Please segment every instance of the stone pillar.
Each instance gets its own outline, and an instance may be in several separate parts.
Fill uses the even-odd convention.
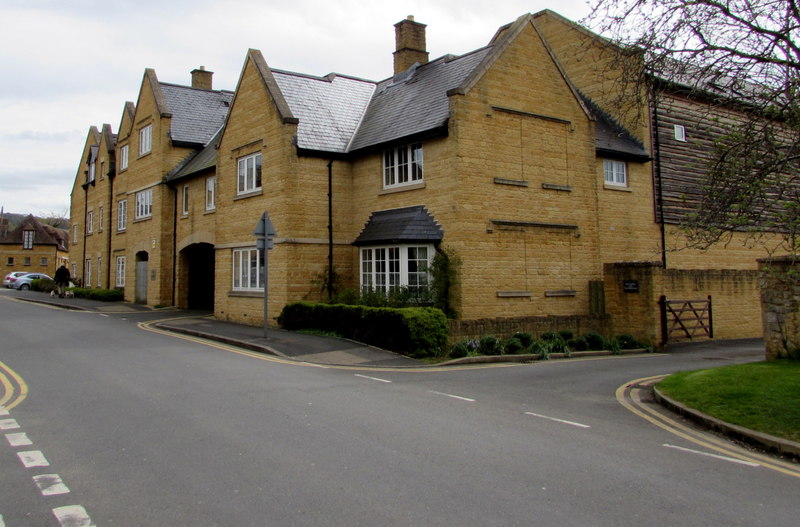
[[[766,359],[789,358],[800,359],[800,259],[796,256],[785,256],[758,260],[761,276],[759,284],[766,351]]]

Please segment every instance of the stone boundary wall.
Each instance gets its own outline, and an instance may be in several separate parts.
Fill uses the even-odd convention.
[[[796,256],[759,259],[759,268],[762,272],[760,286],[764,333],[766,349],[766,359],[789,358],[800,359],[800,274],[800,262]]]
[[[625,263],[605,264],[604,271],[605,308],[611,319],[611,329],[614,334],[630,333],[643,342],[661,347],[661,323],[659,301],[660,295],[665,295],[668,300],[702,300],[712,297],[714,339],[735,339],[761,337],[763,332],[759,290],[759,271],[754,270],[674,269],[662,269],[660,262],[629,262]]]
[[[564,316],[530,316],[476,319],[468,320],[450,320],[450,334],[448,345],[467,339],[479,339],[484,336],[491,335],[505,339],[517,332],[527,332],[538,338],[543,333],[550,331],[570,330],[577,336],[593,330],[605,335],[609,320],[608,316],[580,315],[568,315]]]

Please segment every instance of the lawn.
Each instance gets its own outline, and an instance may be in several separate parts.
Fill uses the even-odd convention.
[[[794,441],[800,442],[800,361],[776,360],[679,373],[669,376],[657,385],[663,394],[690,407],[729,423]]]

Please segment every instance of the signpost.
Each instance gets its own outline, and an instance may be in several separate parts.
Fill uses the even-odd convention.
[[[253,233],[256,238],[256,246],[263,257],[264,264],[263,269],[264,302],[263,307],[263,337],[266,338],[268,329],[268,251],[272,249],[274,242],[273,240],[276,235],[275,229],[269,217],[268,212],[264,212],[262,216],[259,220]]]

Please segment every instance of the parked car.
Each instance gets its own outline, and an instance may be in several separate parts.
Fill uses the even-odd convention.
[[[33,280],[39,279],[43,279],[52,280],[50,276],[40,273],[26,273],[26,274],[18,278],[11,287],[18,290],[26,290],[30,289],[30,285]]]
[[[6,288],[11,288],[18,278],[23,275],[28,274],[28,272],[21,272],[17,271],[15,272],[11,272],[7,274],[4,278],[3,282],[3,286],[8,287]]]

